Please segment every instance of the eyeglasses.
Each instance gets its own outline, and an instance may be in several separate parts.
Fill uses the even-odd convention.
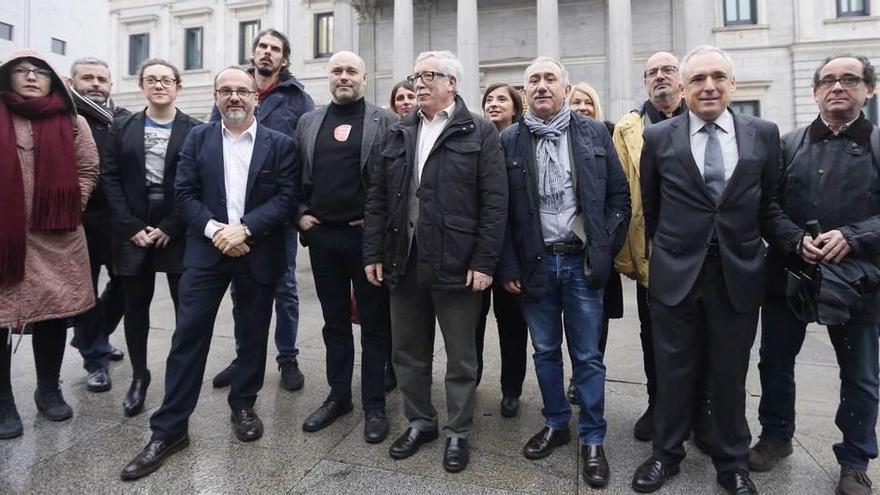
[[[52,71],[47,69],[38,68],[16,67],[12,69],[12,74],[18,77],[27,78],[29,73],[33,73],[35,77],[39,78],[48,79],[51,77]]]
[[[214,91],[222,98],[227,98],[231,97],[233,93],[237,94],[241,98],[247,98],[256,93],[257,92],[246,89],[237,89],[223,88]]]
[[[148,76],[141,79],[142,83],[146,86],[151,87],[155,86],[157,83],[161,83],[163,87],[169,87],[176,83],[178,79],[167,77],[158,78]]]
[[[444,73],[433,71],[424,71],[426,72],[412,74],[406,77],[406,79],[409,83],[414,85],[417,80],[421,78],[423,82],[427,83],[433,81],[437,77],[448,77],[448,75]]]
[[[673,74],[678,71],[678,67],[671,65],[662,66],[650,69],[644,72],[644,77],[647,79],[653,78],[657,76],[658,72],[662,72],[663,74],[668,76]]]
[[[826,77],[819,80],[818,87],[825,90],[830,89],[838,82],[845,88],[850,89],[857,87],[865,79],[854,75],[845,75],[839,78]]]

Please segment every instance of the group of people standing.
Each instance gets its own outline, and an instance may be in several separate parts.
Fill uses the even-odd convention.
[[[188,420],[197,403],[218,308],[231,285],[237,358],[212,380],[216,388],[228,386],[233,434],[243,443],[261,438],[264,426],[253,406],[264,379],[270,321],[274,304],[280,385],[291,391],[304,387],[295,349],[299,302],[295,279],[297,241],[308,247],[317,296],[321,305],[329,392],[323,404],[303,421],[302,430],[315,433],[354,410],[352,383],[355,354],[352,319],[361,324],[361,399],[366,443],[382,443],[390,433],[384,394],[397,386],[408,426],[389,446],[390,457],[403,460],[440,436],[440,424],[431,397],[435,331],[439,326],[446,356],[443,467],[453,473],[467,468],[488,311],[494,307],[501,349],[501,416],[518,415],[530,335],[545,423],[521,450],[527,459],[541,459],[571,440],[572,403],[578,404],[577,431],[584,480],[592,487],[606,487],[612,473],[605,455],[604,353],[610,319],[622,316],[622,275],[635,280],[648,403],[632,430],[636,439],[653,442],[652,455],[633,474],[632,489],[652,493],[678,472],[688,436],[713,459],[719,484],[731,494],[758,493],[748,472],[769,470],[791,453],[794,428],[794,363],[808,322],[827,324],[841,370],[841,400],[836,421],[844,440],[833,447],[842,469],[837,494],[871,493],[866,464],[877,456],[878,364],[878,305],[880,272],[880,132],[860,111],[876,89],[876,73],[868,58],[852,55],[831,56],[816,69],[812,90],[820,114],[811,125],[780,138],[776,124],[729,110],[736,84],[731,57],[713,46],[698,47],[682,59],[663,51],[648,58],[643,75],[648,99],[614,125],[604,120],[597,92],[586,83],[572,84],[563,63],[540,56],[525,69],[522,92],[507,84],[491,84],[482,96],[482,117],[472,112],[457,92],[463,69],[453,53],[435,50],[418,55],[412,74],[392,88],[387,110],[365,101],[366,65],[356,53],[338,52],[327,61],[331,104],[319,109],[289,70],[291,48],[284,34],[269,28],[254,38],[251,69],[229,67],[215,75],[212,120],[204,125],[175,108],[181,72],[167,60],[149,59],[136,74],[148,106],[133,114],[112,105],[110,70],[100,59],[77,59],[66,82],[34,51],[15,52],[0,68],[0,155],[13,158],[0,165],[0,335],[6,343],[0,364],[0,439],[23,434],[9,380],[13,333],[31,332],[37,372],[36,406],[50,421],[72,417],[58,383],[69,319],[94,393],[111,389],[108,361],[123,357],[107,340],[122,317],[133,377],[122,407],[128,417],[141,413],[151,378],[147,360],[150,307],[157,272],[166,273],[177,322],[165,370],[164,399],[150,419],[152,439],[121,471],[124,481],[144,477],[189,444]],[[753,447],[745,413],[745,378],[762,306],[760,439]],[[824,299],[803,285],[830,276],[856,296]],[[103,264],[111,279],[99,296],[96,281]],[[566,381],[562,355],[563,336],[571,359],[570,379]]]

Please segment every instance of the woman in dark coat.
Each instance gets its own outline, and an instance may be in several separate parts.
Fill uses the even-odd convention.
[[[200,123],[175,108],[174,103],[181,86],[179,70],[168,62],[156,58],[144,62],[138,71],[139,85],[148,102],[145,110],[116,120],[111,128],[102,173],[102,185],[110,206],[114,238],[113,269],[122,281],[125,297],[124,327],[128,352],[133,368],[133,379],[123,404],[126,416],[133,416],[142,411],[151,376],[146,364],[150,304],[153,297],[156,273],[165,272],[175,310],[177,306],[177,289],[182,267],[186,226],[179,219],[174,190],[174,185],[179,153],[190,130]]]
[[[499,286],[493,286],[491,290],[483,291],[482,309],[476,332],[476,343],[478,362],[478,384],[482,376],[484,340],[486,324],[491,301],[494,300],[493,308],[498,328],[502,368],[501,377],[502,398],[501,413],[503,417],[515,417],[518,413],[519,400],[526,371],[528,336],[528,329],[519,307],[516,297]],[[494,124],[499,133],[519,119],[523,112],[522,98],[517,90],[508,84],[496,83],[489,86],[483,95],[482,104],[484,116]]]

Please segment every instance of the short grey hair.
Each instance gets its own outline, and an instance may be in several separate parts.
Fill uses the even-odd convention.
[[[528,75],[535,66],[542,63],[550,63],[557,66],[560,70],[565,85],[568,85],[570,80],[568,71],[564,65],[557,59],[552,57],[546,56],[540,56],[535,58],[526,69],[524,73],[527,80]]]
[[[716,53],[723,57],[727,61],[731,68],[731,72],[730,77],[733,77],[734,65],[732,58],[723,50],[717,47],[710,45],[702,45],[693,49],[685,55],[681,62],[680,69],[680,79],[683,84],[687,84],[687,68],[690,61],[695,56],[706,53]]]
[[[454,77],[458,83],[460,80],[463,69],[461,64],[456,55],[450,51],[444,50],[439,51],[426,51],[419,54],[415,61],[415,65],[426,59],[431,58],[435,58],[439,61],[441,70],[449,76]]]
[[[77,67],[81,65],[97,65],[105,67],[109,70],[109,66],[107,62],[101,59],[94,57],[82,57],[75,60],[72,64],[70,70],[70,76],[75,78],[77,71]]]

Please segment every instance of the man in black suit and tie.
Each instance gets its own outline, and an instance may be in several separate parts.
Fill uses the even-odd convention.
[[[652,492],[660,488],[666,479],[678,473],[692,418],[695,384],[702,369],[709,389],[707,417],[703,419],[710,440],[707,446],[718,474],[716,479],[729,493],[744,494],[758,493],[748,474],[749,430],[745,415],[745,380],[764,289],[764,243],[761,237],[766,220],[782,213],[772,199],[779,158],[779,133],[775,124],[745,115],[734,114],[727,108],[736,85],[730,58],[716,47],[700,46],[688,54],[682,63],[681,76],[689,112],[645,129],[640,168],[646,231],[652,245],[649,277],[658,391],[654,420],[653,455],[636,470],[631,486],[638,492]]]
[[[188,226],[183,275],[180,282],[177,324],[166,366],[165,396],[162,405],[151,418],[152,439],[122,471],[122,480],[135,480],[158,469],[167,457],[189,445],[188,420],[198,400],[217,311],[230,283],[236,284],[235,304],[248,310],[238,315],[243,331],[239,333],[238,365],[228,398],[234,433],[239,440],[245,442],[260,439],[264,428],[253,407],[264,378],[269,325],[275,288],[285,265],[283,227],[296,208],[299,169],[295,144],[291,138],[256,123],[253,113],[256,102],[256,84],[248,73],[234,66],[219,72],[214,83],[214,97],[223,119],[195,128],[186,140],[178,166],[176,191],[181,217]]]

